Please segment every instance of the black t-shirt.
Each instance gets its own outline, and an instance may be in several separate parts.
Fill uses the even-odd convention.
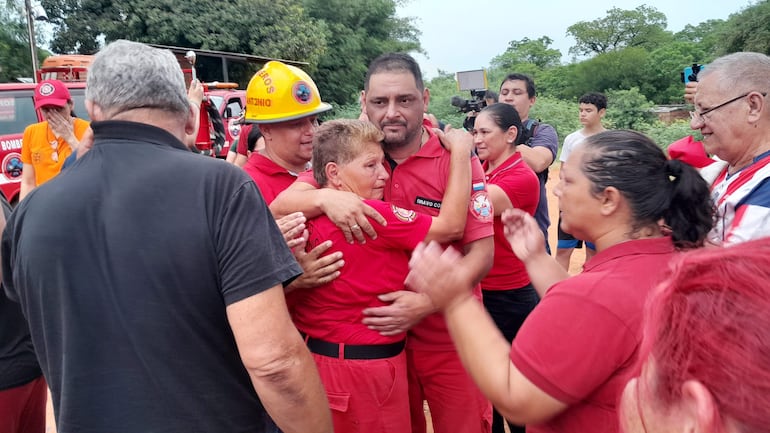
[[[31,192],[11,217],[2,244],[4,280],[9,294],[19,300],[29,319],[32,338],[51,389],[59,432],[269,432],[275,428],[260,403],[241,361],[226,316],[226,306],[296,277],[301,272],[254,183],[243,171],[225,162],[192,153],[166,131],[143,124],[111,121],[91,124],[96,138],[93,148],[65,172]]]
[[[28,383],[42,375],[41,371],[34,352],[27,323],[23,315],[19,304],[8,299],[3,288],[0,288],[0,390],[4,390],[17,387]],[[0,193],[0,203],[6,219],[9,217],[11,209],[5,197]]]

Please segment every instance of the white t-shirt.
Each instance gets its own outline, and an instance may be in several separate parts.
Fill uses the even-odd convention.
[[[582,130],[578,130],[568,135],[564,140],[561,152],[559,159],[562,163],[566,162],[571,152],[578,148],[583,141],[588,137],[582,133]]]

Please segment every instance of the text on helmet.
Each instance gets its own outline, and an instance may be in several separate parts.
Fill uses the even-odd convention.
[[[275,87],[271,84],[273,84],[273,80],[267,72],[263,70],[260,70],[257,75],[263,80],[263,84],[265,85],[266,89],[266,93],[270,94],[275,92]]]

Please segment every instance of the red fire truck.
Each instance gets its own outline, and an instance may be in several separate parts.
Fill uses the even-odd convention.
[[[21,146],[23,131],[28,125],[42,121],[41,115],[34,107],[33,95],[36,84],[32,83],[1,83],[0,88],[0,163],[0,190],[13,205],[18,201],[22,169],[21,156]],[[201,125],[196,143],[197,150],[202,154],[225,158],[232,142],[239,136],[240,126],[237,121],[245,107],[245,91],[236,89],[237,83],[203,83],[206,97],[201,110]],[[77,116],[88,120],[88,114],[85,109],[85,83],[89,66],[94,56],[88,55],[54,55],[45,59],[38,72],[38,81],[48,79],[57,79],[64,82],[69,89],[74,103],[74,111]]]

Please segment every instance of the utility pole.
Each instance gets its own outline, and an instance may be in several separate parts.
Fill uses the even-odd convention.
[[[31,0],[25,0],[25,13],[27,21],[28,32],[32,66],[32,76],[33,82],[37,83],[37,75],[38,67],[37,50],[36,45],[34,23],[35,20],[32,14]]]

